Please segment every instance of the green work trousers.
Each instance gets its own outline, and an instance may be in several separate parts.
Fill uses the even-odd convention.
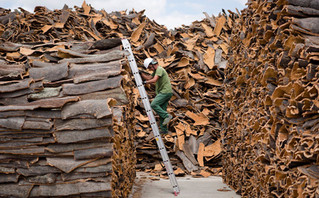
[[[153,101],[152,100],[151,106],[154,111],[159,115],[160,119],[160,126],[161,132],[167,132],[168,130],[167,125],[163,126],[165,125],[162,124],[165,118],[168,117],[167,109],[168,103],[170,99],[173,95],[173,93],[160,93],[158,94],[157,94]]]

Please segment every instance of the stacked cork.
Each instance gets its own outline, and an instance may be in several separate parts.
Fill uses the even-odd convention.
[[[123,69],[124,59],[124,52],[120,50],[120,40],[102,40],[98,42],[39,42],[34,44],[4,42],[1,44],[0,85],[0,196],[7,197],[51,197],[55,196],[110,197],[125,197],[130,193],[135,176],[135,166],[136,162],[135,147],[133,143],[132,120],[129,115],[133,114],[129,102],[130,98],[127,94],[122,83],[126,84],[127,74]],[[114,44],[104,45],[104,49],[94,47],[102,42]]]
[[[241,17],[237,20],[231,35],[230,44],[230,61],[226,70],[225,91],[225,106],[223,110],[223,124],[222,139],[224,152],[223,157],[223,173],[224,181],[231,186],[244,197],[317,197],[319,193],[319,113],[318,58],[319,44],[318,14],[319,6],[318,1],[305,0],[265,1],[248,1],[248,8],[242,11]]]
[[[224,78],[224,70],[227,64],[227,57],[229,45],[228,40],[234,21],[240,13],[224,12],[217,16],[211,16],[205,13],[206,18],[201,21],[195,21],[192,25],[168,31],[165,27],[150,20],[144,15],[144,11],[117,12],[107,13],[102,10],[96,10],[84,2],[82,7],[77,7],[73,10],[66,6],[62,9],[52,11],[40,6],[34,9],[34,14],[22,9],[18,12],[12,12],[8,10],[2,9],[0,18],[1,24],[0,29],[2,40],[14,43],[55,42],[66,42],[73,41],[92,42],[97,41],[92,49],[102,49],[105,44],[102,40],[106,39],[129,38],[138,65],[142,65],[144,58],[153,57],[167,70],[172,81],[174,95],[169,105],[168,111],[173,114],[174,118],[169,126],[171,134],[164,138],[175,168],[182,174],[188,173],[199,174],[203,170],[203,174],[207,175],[219,173],[211,167],[221,167],[220,155],[221,157],[220,134],[221,129],[220,112],[224,104],[223,99],[224,90],[222,86]],[[154,170],[155,166],[159,167],[161,160],[144,111],[137,90],[133,84],[131,85],[136,122],[135,129],[138,133],[137,140],[138,167],[144,170]],[[151,100],[155,96],[154,87],[150,86],[147,91]],[[54,59],[45,53],[45,61]],[[114,41],[109,40],[107,45],[114,45]],[[24,21],[24,26],[20,26],[20,19]],[[8,55],[13,57],[18,54],[13,53]]]

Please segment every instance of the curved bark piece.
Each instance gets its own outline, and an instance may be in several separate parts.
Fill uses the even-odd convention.
[[[64,62],[66,63],[57,64],[53,64],[50,66],[38,68],[32,68],[29,70],[30,76],[31,78],[36,79],[40,79],[44,78],[45,81],[55,81],[60,80],[68,76],[68,63]]]
[[[64,91],[62,91],[64,95],[77,95],[90,93],[118,87],[120,86],[120,83],[122,79],[122,76],[117,76],[105,80],[93,81],[84,83],[76,84],[65,84],[62,86],[63,90]]]
[[[76,51],[60,48],[58,48],[58,56],[61,58],[73,58],[82,57],[80,58],[89,57],[93,55],[84,54]]]
[[[44,110],[37,110],[29,111],[25,111],[25,115],[29,117],[38,118],[45,118],[50,119],[61,118],[61,111],[57,110],[46,109]]]
[[[77,151],[74,152],[74,158],[77,160],[89,159],[96,158],[105,157],[109,157],[113,155],[113,153],[112,144],[109,144],[108,147],[100,148],[94,148],[85,150]]]
[[[43,87],[43,82],[41,81],[35,81],[37,82],[32,81],[29,87],[21,89],[16,91],[3,93],[0,95],[4,98],[12,98],[25,95],[32,93],[34,93],[38,90],[41,90]]]
[[[76,160],[72,158],[47,158],[46,160],[48,165],[55,167],[61,170],[66,173],[69,173],[75,169],[79,167],[89,163],[96,160],[97,159],[83,160]]]
[[[147,49],[151,46],[153,45],[155,37],[155,33],[151,33],[147,40],[146,40],[144,44],[144,48]]]
[[[185,168],[190,172],[198,170],[198,166],[194,165],[186,156],[183,152],[178,150],[176,153],[176,154],[182,161]]]
[[[3,127],[10,129],[12,129],[21,130],[23,125],[25,121],[25,118],[23,117],[10,117],[8,118],[0,119],[0,126]]]
[[[28,78],[23,80],[17,81],[7,81],[1,84],[0,85],[0,93],[8,92],[12,92],[20,90],[29,88],[30,85],[33,81],[33,79],[30,79]]]
[[[111,118],[107,118],[105,119],[99,119],[101,120],[93,119],[74,119],[65,121],[61,120],[56,120],[55,123],[55,127],[57,131],[68,130],[82,130],[96,128],[108,126],[111,126],[112,124],[112,120]]]
[[[68,119],[68,118],[89,114],[87,115],[92,115],[97,118],[101,118],[111,116],[112,114],[111,110],[108,105],[109,100],[84,100],[68,105],[64,106],[61,112],[62,118],[63,119]]]
[[[283,9],[284,10],[288,13],[292,15],[304,17],[308,15],[311,16],[318,16],[319,14],[319,10],[311,8],[297,6],[289,5],[285,5]]]
[[[22,75],[25,71],[25,66],[22,64],[4,64],[0,62],[0,76],[11,75]]]
[[[120,75],[122,67],[120,63],[120,61],[111,61],[113,62],[103,63],[83,64],[71,64],[71,65],[68,78],[73,78],[74,83],[77,83],[90,81],[107,79],[110,76],[115,76]]]
[[[75,102],[79,100],[79,97],[75,96],[67,96],[69,97],[57,98],[51,98],[39,100],[29,103],[30,105],[37,106],[43,108],[58,108],[64,106],[66,103],[71,102]]]
[[[5,42],[5,43],[0,44],[0,51],[5,52],[14,52],[18,50],[19,48],[23,46],[22,44],[9,42]],[[10,15],[9,13],[9,16],[13,14],[12,12]],[[0,16],[3,17],[7,17],[5,16]]]
[[[43,88],[40,92],[36,93],[33,93],[28,95],[28,99],[42,99],[54,97],[58,97],[60,94],[60,92],[62,88],[60,85],[60,87],[56,87],[50,88],[52,87]]]
[[[313,33],[319,34],[319,18],[311,17],[307,18],[303,18],[299,19],[300,18],[294,18],[292,19],[292,23],[293,23],[304,29]]]
[[[31,198],[32,197],[49,197],[53,195],[58,196],[65,196],[78,195],[84,193],[88,193],[106,191],[111,191],[111,187],[110,183],[109,183],[86,181],[87,182],[69,183],[50,185],[43,185],[34,187],[30,193]]]
[[[12,105],[8,106],[0,106],[0,112],[13,111],[29,110],[33,110],[39,107],[39,105]]]
[[[104,128],[100,129],[95,129],[79,131],[78,130],[72,131],[58,131],[54,132],[55,137],[58,143],[71,143],[84,141],[97,139],[104,138],[109,138],[113,136],[109,130],[110,129]]]
[[[92,55],[88,57],[82,58],[72,58],[64,59],[59,62],[63,63],[67,62],[70,63],[92,63],[107,62],[122,59],[124,56],[124,51],[119,50],[115,50],[106,54],[96,55]]]
[[[53,123],[48,119],[41,119],[37,120],[26,120],[25,123],[24,123],[22,128],[25,129],[31,129],[46,130],[50,130],[53,125]]]
[[[113,38],[111,39],[105,39],[99,40],[93,43],[93,44],[90,49],[98,49],[103,50],[110,49],[117,46],[121,45],[121,39],[117,38]]]
[[[4,184],[0,185],[0,196],[7,197],[28,197],[29,194],[27,193],[34,187],[32,186],[23,186],[15,184],[11,184],[11,183],[9,184]]]
[[[13,149],[1,150],[0,151],[1,154],[5,154],[18,155],[40,155],[44,154],[44,147],[42,147],[33,146],[27,148],[21,149],[22,148],[17,149]],[[26,171],[31,171],[27,169],[26,169]],[[18,173],[18,170],[17,171]]]
[[[65,144],[51,144],[46,147],[46,150],[52,153],[61,153],[72,152],[76,150],[79,150],[91,148],[95,148],[104,146],[106,142],[105,141],[101,142],[96,142],[96,141],[94,142],[83,142],[79,143]],[[56,131],[55,133],[57,133]]]
[[[105,63],[96,63],[78,64],[74,63],[70,64],[70,69],[68,78],[72,78],[78,76],[91,74],[103,72],[113,71],[117,71],[122,68],[121,67],[120,61],[116,60],[117,61],[113,61]]]
[[[109,71],[102,73],[96,73],[84,75],[77,77],[75,77],[73,81],[75,81],[73,82],[77,84],[79,83],[91,81],[96,80],[101,80],[106,79],[111,76],[115,76],[120,75],[121,72],[119,68],[117,71]]]
[[[319,1],[315,0],[288,0],[288,3],[294,5],[305,7],[313,8],[319,10]]]

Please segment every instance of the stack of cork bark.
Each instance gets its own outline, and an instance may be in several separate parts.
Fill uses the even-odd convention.
[[[51,197],[55,196],[108,197],[127,197],[131,189],[135,176],[136,153],[134,143],[133,122],[130,116],[132,110],[125,92],[127,73],[122,70],[124,58],[124,52],[120,50],[120,39],[94,42],[43,43],[31,44],[12,43],[6,42],[2,43],[0,49],[0,149],[0,197]],[[103,49],[95,48],[103,42]]]
[[[221,124],[219,118],[220,112],[224,103],[223,100],[223,90],[222,85],[224,78],[224,69],[227,63],[228,45],[228,38],[235,19],[239,17],[231,11],[229,15],[224,13],[216,17],[207,15],[205,20],[193,22],[191,26],[187,26],[171,31],[167,31],[161,26],[154,24],[143,22],[132,33],[131,40],[139,66],[143,64],[143,60],[148,57],[155,57],[161,66],[165,68],[170,76],[174,91],[174,95],[169,106],[168,110],[174,117],[169,126],[170,135],[165,136],[164,140],[169,151],[172,162],[177,168],[175,173],[180,174],[191,173],[195,175],[208,175],[215,174],[219,171],[211,167],[220,166],[220,158],[221,154],[220,139]],[[138,161],[138,167],[146,169],[156,169],[159,173],[163,168],[160,164],[160,159],[149,128],[147,121],[148,120],[143,111],[137,111],[135,116],[139,122],[136,124],[138,147],[137,145]],[[148,86],[148,91],[150,98],[154,98],[155,96],[152,86]],[[133,93],[136,93],[136,103],[142,108],[141,101],[138,100],[138,92],[135,88]]]
[[[229,14],[223,13],[216,17],[204,13],[206,17],[203,21],[194,21],[192,25],[170,31],[143,15],[144,11],[136,12],[117,12],[107,13],[102,10],[96,10],[84,2],[81,8],[76,6],[74,11],[66,6],[62,9],[51,11],[44,7],[36,7],[33,14],[21,8],[20,11],[11,12],[10,10],[0,9],[0,39],[5,42],[10,41],[13,48],[17,47],[15,43],[34,43],[38,42],[51,43],[78,41],[85,41],[90,42],[118,38],[129,38],[138,64],[142,65],[144,58],[153,57],[167,70],[172,81],[174,95],[170,102],[168,111],[174,115],[169,127],[171,134],[165,137],[165,141],[176,172],[183,174],[188,173],[207,175],[219,173],[214,167],[221,167],[221,157],[220,134],[221,128],[220,113],[224,104],[223,99],[224,90],[222,86],[227,59],[230,33],[233,27],[234,20],[239,17],[237,13],[229,11]],[[144,170],[164,170],[160,163],[159,153],[142,106],[137,89],[132,84],[127,85],[133,99],[131,104],[135,111],[133,115],[136,119],[137,142],[138,166]],[[57,61],[56,57],[47,52],[30,51],[23,48],[22,53],[42,53],[41,60],[47,62]],[[15,51],[3,55],[11,59],[25,61],[25,58]],[[103,49],[104,42],[96,42],[86,53],[92,53],[96,50]],[[154,86],[148,86],[147,90],[151,99],[155,97]],[[84,79],[80,78],[76,82],[80,82]],[[58,53],[68,54],[66,51]],[[99,79],[104,77],[100,74]],[[96,78],[91,76],[91,80]]]
[[[223,111],[223,117],[224,123],[222,137],[224,154],[223,163],[223,173],[224,181],[231,186],[244,197],[318,197],[319,191],[319,77],[318,69],[319,59],[319,1],[307,0],[276,0],[272,1],[254,0],[248,2],[248,8],[242,11],[241,17],[237,20],[231,35],[230,49],[231,53],[229,65],[226,70],[225,91],[225,107]]]

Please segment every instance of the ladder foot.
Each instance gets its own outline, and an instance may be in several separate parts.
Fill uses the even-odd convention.
[[[174,194],[176,197],[179,193],[180,192],[174,192]]]

